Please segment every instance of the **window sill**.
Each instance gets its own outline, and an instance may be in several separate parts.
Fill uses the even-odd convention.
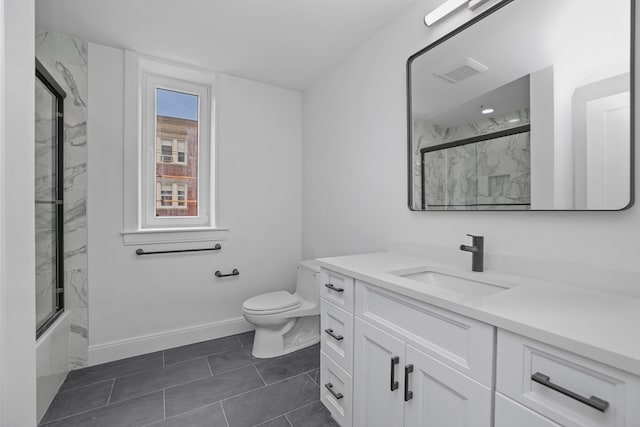
[[[230,229],[224,228],[198,227],[193,227],[185,228],[164,228],[124,231],[121,233],[124,245],[162,244],[165,243],[182,243],[226,240]]]

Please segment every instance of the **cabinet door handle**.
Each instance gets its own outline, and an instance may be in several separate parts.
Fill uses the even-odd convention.
[[[324,286],[331,290],[341,293],[345,291],[344,290],[343,288],[338,288],[333,285],[334,284],[328,283]]]
[[[531,380],[551,389],[580,402],[601,412],[605,412],[609,406],[609,402],[594,396],[587,398],[551,382],[550,376],[537,372],[531,376]]]
[[[325,332],[330,336],[336,340],[339,341],[343,340],[344,337],[341,335],[335,335],[333,329],[326,329]]]
[[[391,358],[390,371],[390,390],[393,391],[397,390],[399,387],[399,382],[395,380],[395,365],[399,364],[399,356],[395,356]]]
[[[327,383],[326,385],[325,383],[325,388],[338,400],[343,398],[343,394],[342,393],[338,393],[333,390],[333,386],[331,383]]]
[[[413,397],[413,392],[409,390],[409,375],[413,372],[414,368],[415,367],[411,364],[405,366],[404,379],[405,384],[404,387],[404,398],[405,402],[411,400]]]

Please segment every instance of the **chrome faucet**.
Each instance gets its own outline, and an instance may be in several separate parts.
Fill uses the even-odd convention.
[[[484,236],[476,236],[469,234],[466,235],[472,237],[472,246],[464,245],[464,244],[460,246],[460,250],[470,252],[472,253],[472,271],[479,272],[483,272],[484,248]]]

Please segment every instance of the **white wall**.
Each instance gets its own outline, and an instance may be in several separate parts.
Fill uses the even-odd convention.
[[[300,175],[301,137],[301,93],[223,75],[216,95],[218,160],[218,225],[231,229],[221,251],[140,257],[135,255],[136,246],[124,246],[122,242],[123,108],[123,50],[93,44],[89,44],[89,204],[89,328],[90,364],[243,331],[249,328],[242,318],[241,305],[246,298],[263,292],[294,288],[297,264],[300,259],[301,225],[301,179]],[[220,280],[214,277],[214,271],[230,272],[234,267],[240,271],[240,277]],[[163,245],[161,249],[194,247],[194,245]]]
[[[550,259],[639,271],[640,240],[633,236],[640,227],[640,208],[616,212],[411,212],[407,209],[405,60],[410,55],[459,25],[471,16],[471,12],[463,10],[432,28],[426,28],[422,22],[423,15],[434,7],[430,0],[419,1],[402,16],[353,53],[304,93],[303,101],[303,257],[316,257],[384,250],[392,239],[453,248],[467,241],[466,233],[471,232],[486,235],[486,251],[495,254],[510,254],[541,259]],[[467,266],[470,261],[467,255],[459,253],[460,264]]]
[[[34,195],[33,191],[34,173],[34,97],[35,89],[34,0],[5,0],[0,3],[0,33],[0,46],[5,45],[0,51],[0,98],[5,106],[0,108],[0,222],[0,426],[36,426],[35,354],[35,290]]]
[[[5,426],[6,422],[7,373],[8,367],[6,363],[7,351],[7,326],[6,322],[7,318],[5,315],[6,307],[5,287],[8,284],[7,279],[1,272],[5,272],[5,254],[7,249],[5,231],[5,209],[6,209],[4,185],[0,185],[0,426]],[[6,101],[5,78],[5,48],[4,31],[0,31],[0,52],[4,53],[0,55],[0,130],[5,128],[5,107]],[[6,140],[4,131],[0,131],[0,171],[5,171],[6,147]],[[0,0],[0,21],[4,27],[4,0]],[[2,175],[3,183],[6,176]]]
[[[531,209],[554,209],[555,197],[555,191],[548,191],[555,188],[554,181],[555,164],[554,135],[554,90],[553,67],[551,66],[538,71],[530,73],[530,104],[531,128]]]

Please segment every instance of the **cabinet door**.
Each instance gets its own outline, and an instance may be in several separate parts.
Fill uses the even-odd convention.
[[[403,386],[402,369],[404,358],[405,346],[404,342],[373,326],[356,318],[355,335],[354,366],[354,426],[380,427],[403,426]]]
[[[405,406],[405,427],[491,427],[491,393],[490,389],[409,345],[406,345],[406,365],[402,365],[402,372],[407,379],[408,389],[403,391],[403,396],[406,401]]]
[[[496,391],[495,402],[495,427],[512,427],[516,425],[519,427],[561,427],[560,425],[515,402]]]

